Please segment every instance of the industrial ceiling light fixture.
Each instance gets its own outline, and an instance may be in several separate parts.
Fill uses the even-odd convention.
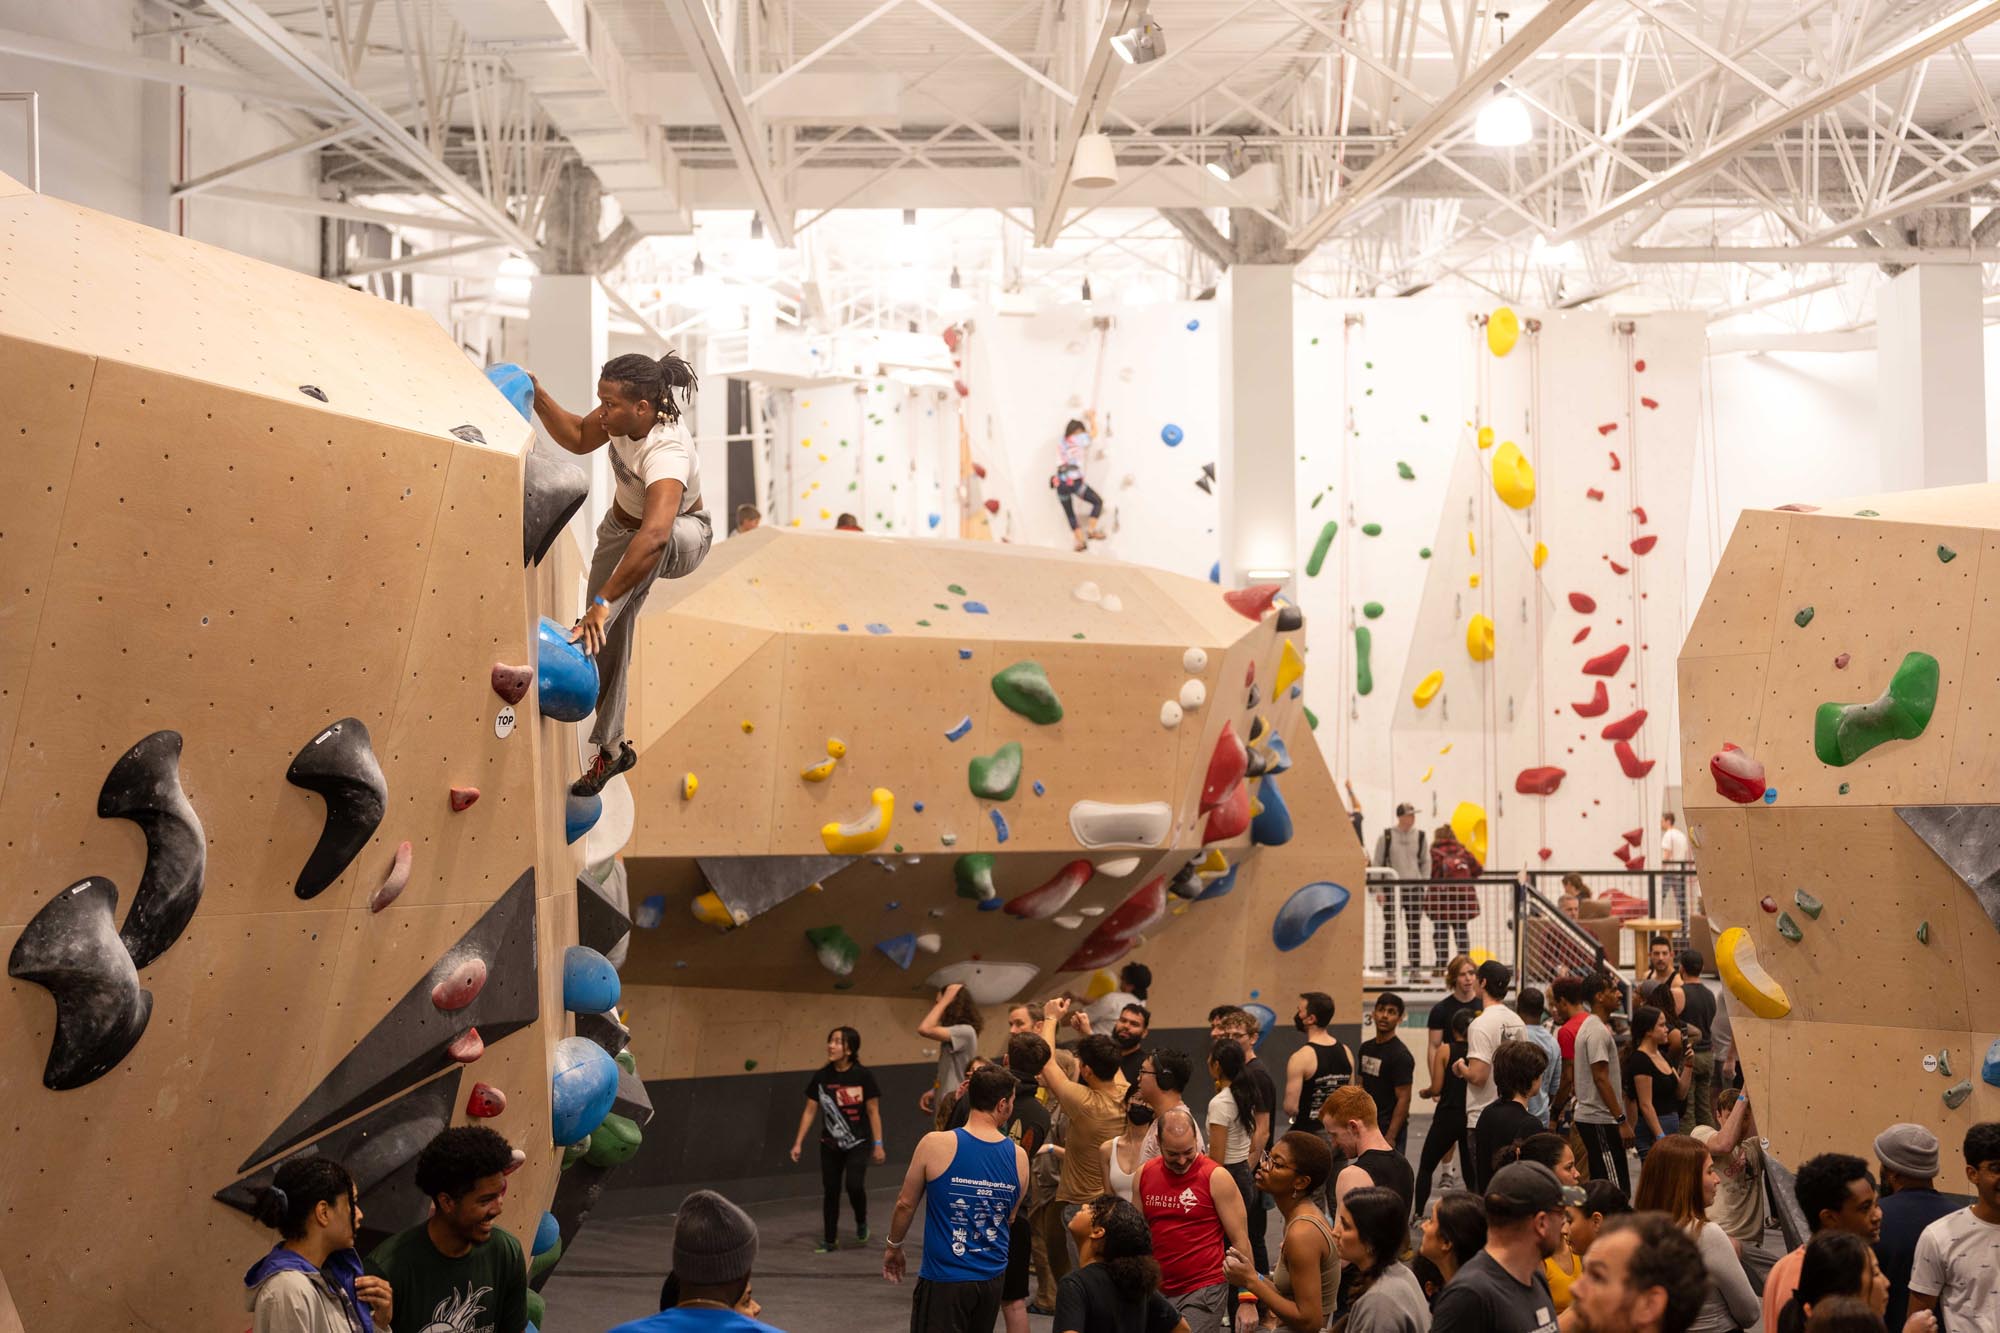
[[[1167,53],[1162,27],[1148,16],[1129,29],[1114,36],[1111,41],[1114,50],[1127,64],[1144,64],[1159,59]]]
[[[1070,184],[1082,189],[1103,189],[1116,185],[1118,180],[1114,147],[1108,135],[1093,130],[1081,136],[1077,144],[1070,177]]]
[[[1081,291],[1081,298],[1083,303],[1090,304],[1093,300],[1091,285],[1087,276],[1082,280]]]
[[[692,275],[698,278],[703,276],[705,271],[705,264],[699,251],[695,253],[692,263]]]
[[[1220,156],[1209,160],[1204,165],[1206,170],[1219,181],[1228,183],[1244,170],[1247,164],[1245,155],[1246,143],[1239,136],[1233,145]]]
[[[915,226],[917,223],[917,210],[913,208],[906,208],[902,210],[902,221],[905,226]]]
[[[764,236],[764,226],[761,214],[753,212],[750,217],[749,228],[749,239],[754,240],[762,240]]]
[[[954,290],[960,289],[962,284],[960,272],[955,264],[950,270],[949,283],[950,288]]]
[[[1483,147],[1515,147],[1528,143],[1534,134],[1526,105],[1503,85],[1496,84],[1493,98],[1480,108],[1475,121],[1475,141]]]

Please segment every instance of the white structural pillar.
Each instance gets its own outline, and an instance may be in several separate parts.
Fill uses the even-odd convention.
[[[527,366],[556,401],[567,410],[582,415],[596,407],[597,377],[608,353],[608,303],[596,279],[588,275],[541,275],[533,279],[529,307]],[[586,459],[591,477],[590,496],[570,524],[587,560],[592,549],[594,528],[612,499],[612,479],[604,450]],[[541,447],[557,448],[546,441]]]
[[[1877,304],[1879,414],[1884,481],[1889,490],[1982,483],[1988,476],[1984,380],[1983,293],[1979,265],[1918,264],[1897,275],[1879,289]]]
[[[1238,264],[1227,272],[1219,307],[1224,337],[1219,417],[1223,438],[1218,454],[1219,540],[1222,584],[1227,588],[1268,581],[1290,583],[1296,574],[1296,446],[1294,378],[1294,268],[1289,265]]]

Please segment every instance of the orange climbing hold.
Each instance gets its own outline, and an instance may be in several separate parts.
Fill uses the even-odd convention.
[[[1622,666],[1630,651],[1629,644],[1620,644],[1615,648],[1588,660],[1581,669],[1585,675],[1610,677],[1616,674]]]
[[[1270,608],[1281,586],[1277,583],[1252,585],[1244,589],[1227,591],[1223,595],[1225,602],[1233,609],[1253,621],[1259,621]]]

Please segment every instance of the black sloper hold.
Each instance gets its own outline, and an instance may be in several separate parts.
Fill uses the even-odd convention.
[[[179,780],[182,737],[177,731],[161,730],[146,736],[117,760],[108,774],[97,802],[100,818],[127,818],[139,826],[148,845],[145,867],[120,934],[135,968],[144,968],[167,950],[182,934],[200,903],[204,885],[206,852],[205,831]]]
[[[1280,632],[1292,632],[1302,629],[1304,621],[1301,609],[1294,605],[1287,604],[1279,607],[1276,622],[1276,629]]]
[[[329,402],[327,394],[315,385],[299,385],[299,391],[304,395],[325,403]]]
[[[524,461],[523,508],[524,563],[532,566],[539,563],[555,540],[556,535],[582,505],[588,493],[588,477],[584,469],[543,449],[538,442],[529,449]]]
[[[1269,759],[1266,753],[1259,749],[1249,749],[1247,755],[1245,778],[1252,778],[1263,777],[1268,770]]]
[[[386,813],[387,788],[365,724],[350,716],[330,725],[305,746],[286,771],[287,782],[323,796],[327,810],[322,834],[299,875],[295,893],[300,899],[312,899],[334,882],[373,835]]]
[[[462,441],[470,443],[485,444],[487,440],[476,425],[467,424],[451,428],[449,433]]]
[[[118,892],[108,879],[92,876],[66,888],[37,912],[15,943],[9,958],[9,976],[45,987],[56,1002],[56,1026],[42,1082],[52,1091],[83,1087],[111,1070],[130,1053],[147,1027],[152,1009],[152,995],[140,987],[136,969],[114,926]]]

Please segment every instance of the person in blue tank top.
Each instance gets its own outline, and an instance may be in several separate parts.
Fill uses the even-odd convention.
[[[965,1127],[926,1134],[918,1145],[900,1191],[887,1237],[882,1270],[886,1280],[900,1284],[907,1270],[903,1246],[921,1199],[925,1216],[919,1276],[913,1295],[911,1333],[991,1333],[1001,1308],[1013,1218],[1027,1190],[1029,1165],[1026,1153],[1001,1128],[1010,1120],[1017,1082],[1009,1070],[988,1066],[972,1073],[965,1093],[970,1110]]]

